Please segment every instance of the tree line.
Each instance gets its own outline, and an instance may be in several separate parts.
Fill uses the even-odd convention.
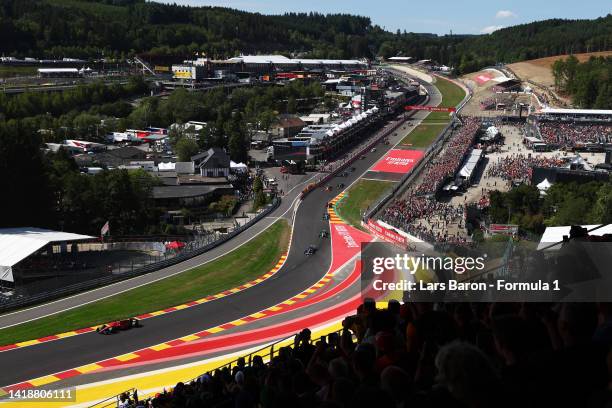
[[[507,192],[493,191],[490,195],[491,204],[487,212],[492,223],[517,224],[521,230],[537,234],[541,234],[547,226],[598,224],[606,224],[612,222],[612,183],[592,181],[587,183],[555,183],[547,191],[545,196],[541,197],[539,191],[536,186],[528,185],[521,185]]]
[[[500,29],[489,35],[437,35],[410,32],[410,27],[392,33],[372,23],[368,17],[344,14],[288,13],[281,15],[265,15],[218,7],[193,7],[136,0],[4,0],[0,6],[0,51],[8,55],[49,57],[116,58],[137,53],[150,58],[171,57],[175,59],[204,55],[214,58],[227,58],[243,53],[280,53],[293,56],[320,58],[369,58],[402,55],[420,59],[432,59],[456,68],[458,73],[466,73],[497,62],[510,62],[556,55],[607,50],[612,49],[612,15],[590,20],[552,19]]]
[[[41,140],[39,133],[18,121],[0,122],[0,170],[4,176],[0,180],[0,188],[3,193],[3,209],[0,213],[0,227],[36,226],[87,234],[97,236],[102,225],[109,220],[114,234],[137,234],[158,232],[158,215],[154,207],[151,191],[158,182],[144,171],[111,170],[92,176],[83,176],[72,158],[64,151],[44,154],[40,148]]]
[[[571,55],[568,58],[556,60],[552,66],[552,71],[556,89],[571,96],[574,104],[583,108],[612,109],[612,57],[592,57],[581,64],[575,56]]]
[[[309,108],[321,102],[330,103],[319,84],[315,82],[307,84],[301,81],[292,82],[285,86],[265,85],[248,88],[236,88],[232,90],[217,89],[205,93],[191,92],[184,89],[177,89],[164,99],[156,97],[142,97],[136,105],[126,102],[125,98],[147,94],[149,87],[140,77],[133,77],[124,85],[106,85],[99,83],[78,86],[74,89],[56,93],[28,92],[17,95],[0,95],[0,122],[17,122],[40,133],[41,143],[58,142],[67,139],[83,139],[95,142],[104,142],[106,133],[134,128],[141,129],[151,126],[166,127],[174,123],[185,123],[191,120],[208,122],[209,126],[199,134],[196,140],[198,149],[217,147],[228,148],[233,161],[246,161],[250,132],[261,130],[267,131],[279,113],[296,113],[298,109]],[[178,142],[182,135],[172,131],[170,135],[173,147]],[[188,145],[193,151],[193,142],[182,142],[183,146]]]

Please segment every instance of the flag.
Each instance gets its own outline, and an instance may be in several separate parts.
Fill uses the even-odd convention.
[[[101,229],[100,234],[101,232],[101,236],[103,236],[109,233],[110,231],[109,221],[107,221],[103,226]]]
[[[5,281],[14,282],[14,280],[11,266],[0,266],[0,281],[4,280]]]

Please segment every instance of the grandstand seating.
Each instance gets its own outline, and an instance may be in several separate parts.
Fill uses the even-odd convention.
[[[594,143],[608,144],[612,143],[612,125],[608,124],[563,123],[561,122],[554,122],[542,121],[538,123],[540,132],[544,141],[548,144],[571,148],[581,144]]]
[[[416,190],[416,194],[433,194],[440,188],[444,181],[456,173],[466,154],[473,143],[477,132],[480,128],[481,123],[478,118],[469,117],[464,119],[461,128],[452,135],[444,148],[443,152],[429,163],[425,168],[419,185]]]
[[[313,344],[306,330],[296,335],[293,347],[281,348],[268,364],[260,357],[239,359],[233,364],[205,374],[187,383],[180,382],[173,388],[143,401],[135,401],[132,395],[124,394],[118,403],[121,407],[262,407],[267,408],[296,407],[384,407],[535,407],[560,406],[604,408],[610,400],[609,379],[612,350],[612,306],[607,304],[476,303],[438,304],[390,302],[386,309],[377,309],[374,302],[366,302],[359,307],[356,314],[345,319],[343,330]]]

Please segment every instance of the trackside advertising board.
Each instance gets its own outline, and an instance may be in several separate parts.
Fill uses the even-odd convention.
[[[423,157],[423,151],[417,150],[406,150],[394,149],[390,151],[380,160],[376,164],[372,169],[372,171],[395,173],[400,173],[404,174],[409,172]]]
[[[366,225],[365,225],[368,230],[378,237],[382,239],[402,247],[406,246],[407,242],[406,238],[396,232],[383,227],[378,224],[370,219],[369,219]]]

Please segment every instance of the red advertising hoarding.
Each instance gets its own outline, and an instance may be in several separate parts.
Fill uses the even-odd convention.
[[[417,150],[408,150],[392,149],[382,159],[378,161],[372,169],[372,171],[396,173],[407,173],[423,158],[423,151]]]
[[[434,107],[430,106],[412,105],[407,105],[409,106],[405,106],[405,110],[420,110],[434,112],[455,112],[457,108],[453,107]]]
[[[369,219],[365,225],[367,229],[379,238],[391,243],[398,245],[403,248],[405,248],[407,244],[407,239],[403,236],[392,230],[385,228],[381,226],[377,223]]]

